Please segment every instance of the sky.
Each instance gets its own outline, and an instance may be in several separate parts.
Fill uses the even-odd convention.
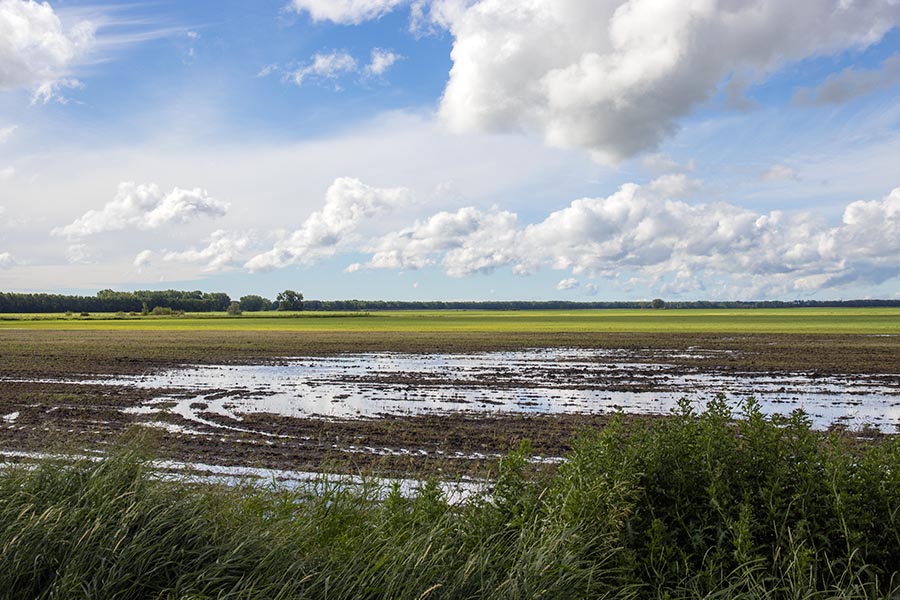
[[[900,298],[900,0],[253,0],[52,1],[0,0],[0,291],[96,294],[99,289],[196,289],[271,297],[288,288],[315,299],[475,300],[811,299]]]

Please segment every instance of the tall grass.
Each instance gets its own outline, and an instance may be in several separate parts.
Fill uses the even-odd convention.
[[[863,445],[846,436],[815,433],[802,413],[774,423],[749,402],[736,422],[723,401],[714,401],[698,416],[685,401],[670,419],[637,422],[617,421],[602,430],[581,432],[564,464],[555,473],[529,463],[527,444],[502,461],[492,495],[457,506],[448,505],[435,482],[426,483],[412,499],[398,491],[327,484],[314,496],[281,490],[221,487],[166,481],[154,476],[144,455],[131,446],[98,463],[45,461],[34,469],[8,468],[0,474],[0,596],[11,598],[267,598],[888,598],[900,591],[900,444],[894,439]]]

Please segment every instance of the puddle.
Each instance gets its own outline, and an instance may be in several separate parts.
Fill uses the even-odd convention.
[[[191,483],[209,483],[235,486],[249,484],[272,487],[311,494],[320,494],[327,489],[341,488],[370,490],[376,498],[383,499],[395,486],[404,497],[411,498],[418,494],[423,484],[421,480],[405,478],[364,477],[353,475],[235,466],[214,465],[202,463],[165,460],[150,461],[155,477],[170,480]],[[438,481],[438,487],[449,504],[460,504],[472,498],[484,496],[489,493],[491,486],[487,481],[475,479],[462,479],[453,481]],[[20,462],[3,462],[3,459],[37,461],[49,459],[86,459],[99,462],[103,456],[86,456],[82,455],[68,456],[31,452],[0,450],[0,469]]]
[[[166,394],[126,412],[153,417],[172,413],[201,426],[240,430],[243,415],[268,414],[290,417],[375,418],[386,415],[438,414],[450,411],[480,413],[604,413],[618,410],[639,414],[668,413],[680,398],[687,397],[699,405],[721,393],[734,405],[751,396],[758,400],[764,412],[787,414],[798,407],[805,410],[819,429],[836,422],[856,428],[867,423],[889,433],[900,430],[900,375],[823,375],[812,373],[761,374],[724,372],[642,360],[664,358],[664,351],[626,350],[538,349],[521,351],[462,354],[416,354],[382,353],[346,354],[329,357],[286,359],[266,365],[188,366],[154,375],[79,382],[86,384],[132,385],[141,388],[166,390]],[[714,356],[714,351],[690,348],[691,357]]]

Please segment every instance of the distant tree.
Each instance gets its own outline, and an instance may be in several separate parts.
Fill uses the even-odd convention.
[[[242,312],[240,302],[232,301],[228,306],[226,311],[228,315],[235,316],[239,316]]]
[[[285,290],[277,295],[276,299],[279,311],[299,311],[303,310],[303,294],[292,290]]]
[[[651,308],[656,309],[660,309],[665,308],[665,301],[662,299],[658,298],[651,300]]]
[[[240,298],[240,307],[242,311],[247,311],[251,312],[272,310],[272,301],[257,295],[248,295]]]

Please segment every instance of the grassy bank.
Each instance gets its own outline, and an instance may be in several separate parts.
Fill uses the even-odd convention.
[[[687,333],[868,334],[900,334],[900,308],[795,308],[791,309],[638,310],[622,309],[565,311],[561,310],[523,311],[394,311],[363,313],[330,313],[318,312],[296,313],[245,313],[240,316],[228,316],[223,313],[191,313],[181,316],[133,316],[112,314],[70,315],[0,315],[0,329],[112,330],[123,331],[285,331],[308,332],[459,332],[534,333],[568,332],[591,333],[631,332],[640,333]]]
[[[900,582],[900,443],[893,439],[865,445],[841,435],[824,436],[810,431],[802,415],[774,424],[751,407],[736,425],[723,405],[714,402],[702,416],[693,414],[686,404],[671,419],[615,423],[599,431],[583,431],[564,465],[550,473],[526,462],[527,446],[502,461],[493,496],[450,507],[431,484],[410,500],[392,492],[385,501],[375,501],[376,490],[332,487],[314,498],[283,491],[218,488],[155,479],[138,453],[127,449],[100,463],[42,463],[37,469],[13,468],[0,473],[0,587],[12,598],[505,598],[664,597],[889,598]]]

